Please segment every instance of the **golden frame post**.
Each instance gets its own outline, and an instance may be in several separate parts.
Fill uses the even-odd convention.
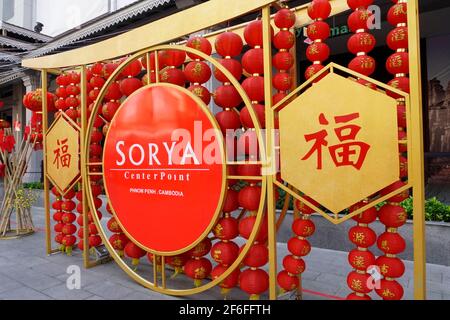
[[[413,199],[413,229],[414,251],[414,298],[418,300],[422,300],[426,299],[426,258],[425,217],[425,210],[424,205],[425,201],[424,184],[424,158],[422,100],[421,75],[420,42],[419,15],[418,0],[407,0],[408,19],[409,51],[410,83],[411,123],[412,151],[412,155],[411,159],[413,163],[412,167]]]

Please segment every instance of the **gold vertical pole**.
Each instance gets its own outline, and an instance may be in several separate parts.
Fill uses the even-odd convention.
[[[274,301],[277,297],[277,285],[276,281],[277,277],[276,230],[276,218],[274,198],[274,187],[273,180],[276,173],[274,141],[274,119],[272,109],[272,57],[270,21],[270,4],[262,9],[263,36],[264,72],[265,100],[266,130],[266,143],[267,147],[265,168],[266,172],[264,174],[267,181],[267,204],[268,226],[269,271],[269,299]]]
[[[48,119],[47,96],[48,89],[47,86],[48,77],[47,70],[43,69],[41,72],[42,101],[42,117],[44,153],[43,159],[44,167],[44,205],[45,213],[46,235],[46,246],[47,254],[49,255],[53,253],[52,247],[50,213],[50,208],[49,181],[47,175],[47,155],[46,151],[47,141]]]
[[[413,179],[413,208],[414,270],[414,297],[417,301],[426,299],[426,265],[425,232],[425,225],[424,204],[425,200],[424,187],[424,161],[422,99],[421,77],[420,41],[418,0],[410,0],[407,2],[408,18],[409,50],[410,82],[411,118],[412,155],[411,159],[413,163],[411,175]]]
[[[81,110],[80,137],[80,145],[81,155],[80,159],[81,173],[81,183],[83,214],[83,260],[85,268],[91,268],[89,257],[89,244],[88,237],[89,239],[88,223],[89,225],[88,216],[88,198],[86,192],[85,184],[89,182],[85,180],[88,178],[87,171],[85,152],[85,140],[87,121],[87,89],[86,66],[81,66],[81,75],[80,90],[81,104],[80,102]]]

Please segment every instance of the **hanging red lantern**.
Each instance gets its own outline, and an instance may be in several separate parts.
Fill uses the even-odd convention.
[[[103,63],[96,63],[91,66],[90,70],[92,73],[93,74],[97,75],[101,75],[103,71],[104,66]]]
[[[78,85],[72,84],[66,87],[66,91],[68,95],[76,96],[80,94],[80,89]]]
[[[408,48],[408,28],[405,26],[401,26],[391,30],[387,37],[387,43],[390,49],[394,50],[392,51],[396,51],[399,49],[404,49]]]
[[[294,203],[296,207],[302,214],[309,215],[313,214],[316,211],[308,206],[307,204],[301,201],[296,199],[294,202]],[[310,197],[308,196],[303,196],[304,199],[308,201],[312,204],[318,207],[321,205],[318,203]]]
[[[76,207],[76,205],[74,201],[69,200],[62,202],[61,208],[63,211],[67,211],[68,212],[73,211]]]
[[[274,36],[273,43],[275,47],[279,50],[289,50],[294,46],[295,42],[295,36],[291,31],[285,30],[281,30]]]
[[[76,219],[76,215],[74,213],[70,212],[67,212],[63,213],[60,220],[64,223],[67,224],[72,224]]]
[[[109,230],[114,233],[121,233],[122,231],[118,223],[114,217],[113,217],[108,221],[107,226],[108,230]]]
[[[240,120],[243,126],[247,128],[255,128],[255,124],[254,124],[250,115],[249,109],[245,106],[240,112]],[[255,112],[259,122],[261,128],[265,128],[265,108],[263,105],[259,104],[252,104],[253,111]]]
[[[349,15],[348,21],[348,25],[351,32],[355,33],[359,30],[365,30],[369,29],[369,21],[371,21],[373,13],[367,10],[356,10]]]
[[[121,93],[125,96],[129,96],[134,92],[143,86],[142,81],[136,78],[126,78],[120,81],[120,89]]]
[[[373,253],[369,251],[362,251],[358,249],[354,249],[349,253],[348,258],[348,260],[350,264],[353,268],[361,271],[365,271],[371,266],[375,264],[375,257]]]
[[[269,253],[266,245],[261,243],[259,243],[252,245],[252,246],[245,257],[243,261],[244,264],[249,267],[256,268],[262,267],[268,263],[268,255]],[[239,251],[240,251],[241,253],[245,246],[242,246]]]
[[[209,104],[211,99],[211,95],[207,88],[203,87],[205,86],[197,85],[193,85],[189,87],[188,90],[198,97],[207,105]]]
[[[218,62],[226,68],[233,75],[235,79],[239,81],[241,79],[242,75],[242,67],[241,63],[237,60],[233,59],[222,59],[218,61]],[[214,75],[217,80],[223,83],[230,82],[230,81],[217,67],[214,72]]]
[[[350,8],[354,11],[358,9],[367,9],[373,2],[373,0],[347,0],[347,3]]]
[[[403,187],[407,184],[406,183],[402,181],[397,181],[380,191],[380,196],[384,196],[399,189],[399,188]],[[409,198],[409,190],[404,190],[403,192],[399,193],[388,199],[389,202],[400,203]]]
[[[402,226],[406,223],[407,219],[407,215],[404,208],[398,205],[386,204],[381,208],[379,212],[379,216],[380,222],[384,224],[386,227],[391,228],[398,228]]]
[[[76,233],[77,229],[75,225],[71,224],[65,224],[62,228],[61,232],[66,235],[71,235]]]
[[[237,219],[234,218],[230,216],[222,218],[221,218],[214,228],[213,232],[216,237],[221,240],[231,240],[235,238],[239,235],[239,230],[238,223]]]
[[[110,84],[105,95],[105,99],[108,100],[120,100],[122,97],[123,96],[120,90],[120,86],[118,82],[114,82]]]
[[[58,233],[62,233],[62,230],[65,224],[60,222],[60,223],[55,224],[54,229],[54,231]]]
[[[308,47],[306,51],[306,55],[307,59],[313,62],[317,61],[322,62],[328,59],[330,55],[330,49],[326,43],[320,42],[315,42],[308,46]]]
[[[258,211],[261,195],[261,187],[257,186],[247,186],[241,190],[238,197],[239,205],[249,211]]]
[[[371,228],[362,226],[353,226],[349,231],[349,238],[352,243],[359,247],[366,248],[370,247],[376,242],[377,238],[375,233]]]
[[[243,56],[242,59],[242,65],[244,69],[245,70],[250,74],[260,74],[258,75],[264,74],[264,68],[263,49],[259,48],[249,49]]]
[[[237,174],[240,176],[262,176],[262,170],[261,165],[255,164],[246,164],[244,165],[238,165],[237,168]],[[247,181],[250,183],[252,183],[252,181]]]
[[[312,40],[312,41],[321,40],[323,41],[330,37],[330,28],[328,24],[328,23],[319,20],[314,22],[307,27],[307,32],[308,38]]]
[[[380,283],[380,287],[379,289],[375,289],[378,295],[384,299],[382,300],[400,300],[403,296],[404,292],[403,288],[397,281],[393,280],[394,281],[382,279]]]
[[[258,47],[263,47],[263,34],[262,29],[263,25],[261,20],[256,20],[251,22],[245,27],[244,32],[244,38],[246,42],[249,46],[253,48]],[[273,35],[274,31],[272,27],[271,28],[271,37],[273,37]]]
[[[192,257],[198,257],[196,258],[202,257],[206,255],[210,252],[212,245],[211,240],[210,238],[206,238],[198,244],[192,249],[188,252],[188,255]]]
[[[324,20],[328,18],[331,12],[331,6],[328,0],[313,0],[308,7],[308,13],[309,17],[313,20],[319,19],[320,20]]]
[[[94,248],[100,246],[102,242],[101,237],[97,234],[94,235],[90,235],[88,240],[90,249],[91,248]]]
[[[286,51],[279,51],[273,58],[273,65],[277,70],[281,70],[286,71],[290,69],[294,66],[294,59],[291,53]]]
[[[64,87],[70,84],[70,80],[67,74],[60,74],[62,75],[58,75],[57,79],[56,77],[56,82],[58,86],[62,86]]]
[[[225,266],[229,266],[234,263],[237,258],[239,254],[239,247],[236,243],[228,241],[218,241],[211,249],[211,256],[213,260],[220,264]]]
[[[132,265],[135,266],[139,265],[139,260],[146,255],[146,252],[139,247],[135,244],[133,242],[129,241],[126,245],[124,251],[126,256],[130,258],[132,258]]]
[[[231,57],[238,56],[241,52],[243,48],[243,44],[242,40],[240,36],[232,32],[225,32],[221,34],[216,38],[215,46],[217,53],[224,57]]]
[[[403,2],[396,4],[392,6],[388,12],[387,16],[387,20],[390,24],[394,26],[398,26],[400,24],[406,24],[407,22],[407,3]]]
[[[171,83],[179,86],[184,87],[186,82],[186,78],[185,75],[182,70],[174,68],[170,68],[165,70],[161,73],[160,78],[161,82]]]
[[[297,219],[296,218],[292,226],[292,229],[295,234],[300,237],[305,237],[303,238],[309,237],[313,235],[315,231],[315,224],[309,219],[305,220],[300,218]]]
[[[194,279],[194,283],[196,287],[200,287],[202,280],[206,279],[210,274],[212,270],[212,265],[210,261],[208,259],[204,258],[198,258],[196,259],[192,259],[188,260],[184,266],[184,273],[189,277],[193,279]]]
[[[408,175],[408,161],[406,157],[400,156],[400,178],[406,178]]]
[[[387,59],[386,66],[386,70],[387,68],[388,72],[394,75],[399,74],[405,74],[409,73],[409,56],[407,52],[397,52],[393,54]]]
[[[65,87],[58,87],[55,91],[56,96],[59,98],[60,98],[64,99],[68,97],[68,94]]]
[[[252,232],[254,228],[256,221],[256,216],[251,216],[243,218],[239,222],[239,233],[243,238],[248,239],[249,239]],[[265,215],[261,223],[260,229],[255,240],[255,241],[259,242],[263,242],[267,239],[268,231],[268,225],[267,218]]]
[[[292,255],[287,255],[283,260],[283,266],[285,270],[291,274],[295,275],[299,275],[303,273],[306,269],[306,265],[304,260],[296,256]]]
[[[141,72],[142,68],[142,64],[141,64],[140,60],[134,60],[126,66],[123,70],[121,74],[124,77],[134,77],[138,76]]]
[[[298,257],[302,257],[308,255],[311,251],[311,245],[308,240],[304,239],[301,239],[297,237],[292,237],[288,242],[288,248],[289,252]]]
[[[209,56],[212,52],[212,48],[211,44],[207,39],[200,36],[194,36],[187,40],[186,46],[190,48],[195,49],[204,53]],[[193,60],[204,60],[201,58],[197,55],[191,53],[187,53],[188,57],[192,59]]]
[[[186,52],[184,51],[171,49],[166,51],[165,50],[165,54],[164,61],[167,66],[178,67],[179,67],[184,64],[184,63],[186,59]]]
[[[285,270],[282,270],[277,276],[277,282],[278,284],[284,291],[289,292],[294,290],[298,288],[299,286],[299,278],[296,276],[289,274],[289,272]]]
[[[183,268],[186,263],[189,259],[189,257],[188,256],[184,254],[185,255],[181,255],[170,257],[166,257],[166,263],[171,266],[175,269],[175,273],[173,277],[183,272]]]
[[[240,271],[240,269],[236,269],[224,280],[218,285],[222,288],[222,294],[226,294],[230,291],[229,290],[237,286],[239,281]],[[228,268],[228,267],[219,264],[212,270],[211,274],[212,280],[216,279],[222,275]]]
[[[70,72],[68,75],[69,83],[72,84],[79,84],[80,82],[81,77],[80,73],[74,72]]]
[[[383,234],[378,237],[377,244],[378,248],[382,251],[387,254],[398,254],[404,251],[406,247],[406,243],[405,241],[400,234],[396,233],[388,232],[384,232]]]
[[[200,61],[195,61],[188,63],[184,70],[184,73],[187,80],[188,81],[192,83],[201,84],[208,82],[211,77],[211,70],[209,66],[204,62]]]
[[[224,85],[218,87],[213,95],[214,101],[219,107],[226,108],[234,108],[240,105],[242,101],[242,97],[239,94],[235,87],[230,85]]]
[[[242,84],[242,88],[244,89],[248,96],[251,101],[255,101],[260,102],[265,100],[264,91],[264,78],[260,76],[253,76],[244,80]]]
[[[377,209],[374,207],[372,207],[353,217],[352,219],[357,222],[361,224],[369,224],[373,222],[377,219],[378,213]],[[369,203],[367,202],[363,201],[351,207],[350,208],[350,212],[353,212],[367,205]]]
[[[97,129],[93,131],[91,135],[91,142],[94,143],[101,143],[101,142],[103,139],[103,133]]]
[[[118,68],[119,64],[115,63],[107,63],[103,66],[103,70],[102,74],[105,79],[109,78],[116,69]]]
[[[348,68],[352,70],[360,73],[364,75],[369,76],[375,71],[376,65],[375,59],[369,56],[365,55],[361,55],[354,58],[349,64]]]
[[[357,293],[354,292],[350,294],[346,297],[346,300],[372,300],[369,295]]]
[[[103,77],[97,76],[93,76],[95,77],[92,77],[90,81],[89,80],[90,85],[94,88],[102,88],[105,83],[105,81]]]
[[[347,279],[347,283],[349,287],[350,288],[355,292],[359,293],[366,294],[372,291],[372,289],[368,287],[368,283],[370,279],[371,275],[370,275],[366,273],[361,273],[354,271],[353,271],[348,275]]]
[[[347,45],[349,51],[354,54],[357,54],[362,52],[367,54],[368,53],[372,51],[375,47],[376,43],[375,37],[371,34],[366,32],[360,32],[362,33],[357,33],[352,35],[349,39]]]
[[[164,59],[165,57],[165,52],[163,51],[159,51],[158,54],[158,63],[159,71],[167,66]],[[149,54],[150,58],[150,71],[155,71],[156,67],[156,56],[155,52],[152,52]],[[144,56],[141,60],[142,67],[147,70],[148,66],[147,60],[147,56]]]
[[[232,189],[229,189],[227,192],[227,197],[226,195],[225,201],[223,206],[222,211],[226,213],[231,213],[238,209],[239,205],[239,199],[238,201],[239,196],[239,192],[236,191]]]
[[[376,259],[375,265],[376,264],[380,269],[380,274],[386,278],[398,278],[402,277],[405,271],[405,266],[401,259],[394,257],[381,256]]]
[[[129,241],[129,240],[124,233],[119,233],[112,235],[109,239],[109,241],[112,246],[115,250],[119,251],[119,254],[122,255],[126,245]]]
[[[308,80],[324,68],[324,66],[320,64],[313,64],[306,69],[305,74],[305,78]],[[318,77],[316,81],[318,81],[325,77],[327,73],[325,73],[320,77]]]
[[[259,269],[248,269],[240,273],[239,281],[240,287],[244,292],[249,294],[251,300],[255,300],[259,299],[259,295],[263,293],[268,290],[269,284],[269,277],[267,273],[263,270]]]
[[[286,8],[283,8],[278,11],[275,15],[274,20],[276,26],[280,29],[287,29],[291,28],[295,25],[296,19],[295,13],[290,10]]]
[[[284,72],[280,72],[273,77],[273,85],[277,90],[282,91],[289,91],[293,84],[292,82],[292,78],[290,74]]]

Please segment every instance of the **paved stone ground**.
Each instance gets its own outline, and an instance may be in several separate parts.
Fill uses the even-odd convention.
[[[42,208],[34,208],[33,212],[38,232],[31,236],[16,240],[0,241],[0,299],[61,299],[65,300],[130,299],[135,300],[160,299],[177,299],[153,292],[142,287],[132,280],[113,262],[87,270],[81,269],[81,290],[68,290],[66,284],[69,276],[66,272],[68,266],[73,265],[82,266],[81,252],[75,251],[71,258],[60,254],[49,256],[45,255],[44,216]],[[347,253],[338,251],[314,248],[311,254],[305,259],[307,263],[307,269],[303,277],[303,285],[305,290],[304,299],[308,300],[344,298],[349,292],[346,286],[346,277],[350,269],[347,260]],[[427,269],[428,298],[450,300],[450,267],[428,264]],[[412,262],[406,261],[406,274],[399,280],[405,287],[405,299],[412,299],[413,295]],[[183,299],[223,299],[217,288],[207,292]],[[145,276],[150,278],[151,268],[145,260],[139,270]],[[238,290],[233,290],[228,299],[247,299],[246,295]],[[190,285],[190,280],[178,276],[176,284],[182,287]],[[286,254],[286,245],[279,243],[278,248],[280,257]],[[374,294],[372,298],[379,299]],[[291,298],[285,295],[285,299]]]

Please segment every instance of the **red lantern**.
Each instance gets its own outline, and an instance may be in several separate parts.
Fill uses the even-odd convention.
[[[62,243],[65,247],[66,245],[66,249],[69,255],[71,252],[71,250],[67,250],[68,249],[75,245],[76,239],[76,237],[72,235],[67,235],[63,237]]]
[[[370,247],[371,246],[376,242],[377,238],[375,233],[372,229],[368,227],[358,226],[353,226],[349,231],[349,238],[352,243],[359,247],[366,248]]]
[[[406,245],[405,241],[400,234],[397,233],[385,232],[381,235],[380,235],[377,241],[377,245],[380,250],[387,254],[398,254],[404,251],[406,247]]]
[[[406,223],[407,219],[407,215],[404,208],[400,206],[396,205],[386,204],[380,209],[379,214],[379,218],[382,224],[383,223],[386,227],[391,228],[398,228],[402,226]]]
[[[258,47],[263,47],[263,38],[262,25],[262,21],[260,20],[256,20],[251,22],[245,27],[244,32],[244,38],[248,45],[253,48]],[[274,32],[272,26],[271,28],[271,34],[272,38]]]
[[[352,70],[360,73],[364,75],[369,76],[374,72],[376,67],[376,63],[374,59],[371,57],[366,55],[362,55],[356,57],[350,62],[348,67]]]
[[[139,247],[135,244],[133,242],[129,241],[125,247],[125,249],[124,251],[126,256],[130,258],[132,258],[132,264],[133,266],[137,266],[139,264],[139,260],[146,255],[146,252]]]
[[[399,49],[404,49],[408,48],[408,28],[406,27],[398,27],[392,30],[391,30],[387,37],[387,43],[390,49],[394,50],[392,51],[396,51]]]
[[[200,36],[194,36],[196,37],[192,37],[187,41],[186,46],[190,48],[195,49],[204,53],[209,56],[212,52],[212,47],[210,42],[206,39]],[[197,55],[191,53],[187,53],[188,56],[193,60],[204,60],[201,58]]]
[[[211,257],[218,263],[225,266],[230,266],[237,258],[239,254],[239,247],[236,243],[228,241],[220,241],[215,244],[211,249]]]
[[[368,251],[363,251],[356,249],[355,249],[351,251],[350,252],[348,256],[348,260],[350,264],[353,268],[361,271],[365,271],[371,266],[375,264],[375,257],[373,253],[367,250]]]
[[[259,48],[254,48],[256,49],[251,49],[249,50],[243,55],[242,60],[242,65],[245,70],[250,74],[254,75],[255,74],[260,74],[258,75],[264,74],[264,68],[263,49]]]
[[[56,225],[55,223],[54,230],[54,231],[58,233],[62,233],[62,228],[63,230],[64,224],[62,223],[57,223]]]
[[[369,33],[364,32],[360,33],[357,33],[353,35],[349,38],[348,43],[347,42],[348,49],[351,53],[356,54],[363,52],[364,53],[368,53],[372,51],[375,47],[376,43],[375,37],[371,34]]]
[[[232,189],[229,189],[227,192],[227,196],[226,196],[224,204],[222,210],[226,213],[231,213],[238,209],[239,205],[239,201],[238,200],[239,196],[239,192],[236,191]]]
[[[406,185],[406,183],[402,181],[397,181],[380,191],[380,196],[384,196]],[[404,190],[404,191],[388,199],[389,202],[400,203],[409,198],[409,190]]]
[[[369,295],[363,294],[357,294],[353,292],[354,293],[349,294],[346,298],[346,300],[372,300]]]
[[[212,246],[211,239],[209,238],[205,238],[203,241],[198,244],[192,249],[188,252],[188,255],[192,257],[198,257],[196,258],[202,257],[206,255],[210,252]]]
[[[103,75],[105,78],[105,79],[109,78],[112,74],[118,67],[119,65],[116,63],[106,63],[103,68]]]
[[[328,23],[319,20],[314,22],[308,26],[307,30],[307,34],[310,39],[314,41],[317,40],[326,40],[330,35],[330,28],[328,24]]]
[[[380,272],[384,277],[391,278],[398,278],[402,277],[405,271],[405,266],[401,259],[394,257],[381,256],[376,259],[376,260],[375,264],[380,268]]]
[[[112,235],[109,239],[109,241],[114,249],[119,251],[119,253],[124,250],[124,249],[129,240],[124,233],[120,233]]]
[[[205,86],[197,85],[193,85],[189,87],[188,90],[198,97],[207,105],[210,103],[211,99],[211,95],[207,88],[203,87]]]
[[[407,22],[407,4],[403,2],[402,3],[398,3],[392,6],[388,12],[387,16],[387,20],[390,24],[394,26],[398,26],[400,24],[406,24]]]
[[[222,240],[231,240],[235,238],[239,235],[238,220],[232,217],[226,217],[221,219],[220,219],[213,230],[214,235],[219,239]]]
[[[101,63],[96,63],[91,66],[90,71],[93,73],[91,74],[100,75],[102,74],[104,65]]]
[[[315,210],[307,206],[306,203],[303,202],[298,200],[295,200],[294,203],[297,209],[303,214],[310,215],[315,212]],[[307,196],[303,196],[304,199],[308,201],[314,205],[318,207],[320,206],[319,203],[318,203],[311,198]]]
[[[282,91],[286,91],[290,90],[293,84],[291,75],[287,73],[283,72],[280,72],[273,77],[273,85],[277,90]]]
[[[61,217],[61,221],[66,224],[72,224],[76,219],[76,215],[74,213],[70,212],[65,212]]]
[[[105,97],[106,100],[119,100],[122,98],[122,94],[120,90],[120,86],[118,82],[113,82],[108,88]]]
[[[295,234],[300,237],[305,237],[303,238],[309,237],[313,235],[315,231],[315,224],[310,219],[306,220],[302,219],[296,219],[292,225],[292,229]]]
[[[408,175],[408,161],[406,157],[400,156],[400,178],[406,178]]]
[[[159,51],[158,54],[158,64],[159,70],[160,70],[167,66],[165,60],[164,61],[165,56],[165,52],[163,51]],[[155,71],[156,67],[156,56],[155,52],[151,52],[153,53],[150,53],[150,69],[151,71]],[[143,68],[147,70],[148,67],[147,58],[148,57],[144,56],[141,61]]]
[[[178,67],[180,66],[185,62],[186,58],[186,54],[184,51],[178,50],[171,50],[173,49],[165,51],[164,62],[169,66]]]
[[[278,11],[275,15],[274,20],[275,24],[279,29],[283,29],[283,28],[287,29],[291,28],[295,25],[296,19],[295,13],[290,10],[286,8],[283,8]]]
[[[184,267],[184,273],[189,277],[195,280],[194,282],[197,287],[201,285],[201,281],[209,276],[212,270],[212,265],[210,261],[208,259],[204,258],[199,258],[197,259],[191,259],[187,261]]]
[[[351,32],[356,33],[356,31],[361,30],[365,30],[369,29],[368,26],[369,21],[371,21],[371,17],[373,13],[367,10],[359,10],[352,12],[349,16],[348,21],[348,25]]]
[[[293,255],[287,255],[283,260],[283,266],[286,271],[294,275],[298,275],[303,273],[305,271],[306,267],[304,260],[300,258]]]
[[[58,87],[55,92],[55,93],[58,98],[62,98],[63,99],[67,98],[68,94],[65,87]]]
[[[108,230],[109,230],[114,233],[121,233],[122,231],[118,223],[114,217],[113,217],[108,221],[107,226]]]
[[[253,76],[244,80],[242,84],[242,88],[244,89],[248,96],[251,101],[256,101],[260,102],[265,100],[264,91],[264,78],[260,76]]]
[[[353,217],[353,220],[357,221],[358,223],[365,224],[369,224],[375,221],[378,215],[378,210],[374,207],[372,207]],[[367,205],[367,204],[368,203],[363,201],[355,205],[350,208],[350,212],[353,212]]]
[[[79,73],[74,72],[70,72],[68,75],[69,83],[72,84],[79,84],[80,82],[81,77]]]
[[[242,67],[241,63],[237,60],[233,59],[222,59],[218,61],[218,62],[226,68],[233,75],[235,79],[239,81],[241,79],[242,75]],[[230,82],[230,81],[217,67],[214,72],[214,76],[215,76],[217,80],[223,83]]]
[[[240,118],[242,125],[247,128],[255,128],[255,124],[254,124],[250,115],[249,109],[245,106],[240,112]],[[263,105],[259,104],[252,104],[253,111],[255,112],[259,122],[261,128],[265,128],[265,108]]]
[[[310,4],[308,8],[308,13],[309,17],[313,20],[324,20],[328,18],[331,12],[331,6],[328,0],[313,0]]]
[[[76,233],[77,229],[75,225],[71,224],[65,224],[62,229],[61,232],[66,235],[71,235]]]
[[[120,90],[123,95],[128,96],[129,96],[134,92],[143,86],[142,81],[136,78],[124,78],[120,83]]]
[[[286,51],[281,51],[283,52],[279,52],[274,56],[273,60],[273,64],[276,69],[281,70],[288,70],[292,68],[294,64],[294,59],[291,53]]]
[[[214,102],[220,107],[225,108],[234,108],[238,106],[242,102],[242,98],[239,94],[235,87],[231,85],[222,85],[224,86],[219,86],[216,90],[213,97],[214,98]]]
[[[266,245],[265,244],[257,243],[259,244],[255,244],[251,247],[243,261],[244,264],[249,267],[256,268],[262,267],[268,263],[268,255],[269,253]],[[243,245],[240,249],[241,253],[244,247]]]
[[[254,228],[256,221],[256,217],[254,216],[248,216],[250,217],[243,218],[239,223],[239,233],[243,238],[248,239],[249,239],[252,232]],[[261,223],[260,229],[256,238],[255,241],[259,242],[263,242],[267,239],[268,231],[268,227],[267,216],[263,217],[263,221]]]
[[[166,263],[171,266],[175,269],[175,275],[176,275],[182,272],[182,269],[186,263],[189,259],[190,258],[186,255],[177,255],[179,256],[170,257],[166,257]]]
[[[102,88],[105,83],[105,79],[99,76],[95,76],[91,78],[90,83],[92,87],[97,88]]]
[[[76,205],[74,201],[69,200],[62,202],[61,208],[63,211],[67,211],[68,212],[73,211],[76,207]]]
[[[186,78],[184,72],[179,69],[174,68],[170,68],[165,70],[161,73],[160,78],[161,82],[171,83],[179,86],[184,87],[185,86]]]
[[[410,93],[410,81],[408,77],[397,77],[393,79],[387,84],[406,93]],[[403,97],[389,90],[385,92],[391,97],[395,99],[398,99]],[[399,126],[402,127],[406,127],[406,114],[405,117],[404,121],[401,121]],[[405,110],[405,115],[406,113],[406,108]]]
[[[56,235],[54,240],[55,240],[56,243],[62,244],[63,240],[65,236],[61,233],[60,233]]]
[[[102,242],[101,237],[99,235],[95,234],[96,235],[90,235],[88,240],[89,244],[89,247],[94,248],[100,246]]]
[[[302,257],[308,255],[311,251],[311,245],[308,240],[304,239],[301,239],[297,237],[293,237],[295,238],[291,238],[288,242],[288,249],[290,253],[298,257]]]
[[[386,66],[386,70],[387,68],[388,72],[394,75],[399,74],[405,74],[409,73],[409,57],[407,52],[397,52],[393,54],[387,59]]]
[[[240,269],[236,269],[224,280],[218,285],[223,289],[226,289],[221,293],[226,293],[227,291],[228,290],[233,288],[237,286],[239,279],[240,273]],[[222,265],[218,265],[211,271],[211,276],[213,280],[216,279],[222,275],[228,268],[228,267]]]
[[[320,64],[313,64],[306,69],[305,74],[305,78],[308,80],[324,68],[324,66]],[[327,75],[324,72],[323,76],[319,77],[316,81],[318,81]]]
[[[330,55],[330,50],[327,44],[326,44],[322,42],[315,42],[308,46],[307,50],[306,51],[306,58],[312,62],[319,61],[317,62],[322,62],[328,59]]]
[[[246,164],[244,165],[238,165],[237,168],[237,174],[240,176],[262,176],[261,165],[255,164]],[[251,183],[251,181],[248,182]]]
[[[297,276],[291,275],[285,269],[278,274],[277,278],[277,282],[280,287],[287,292],[292,291],[298,288],[299,286],[299,279]]]
[[[140,61],[141,60],[134,60],[125,67],[121,74],[124,77],[135,77],[139,75],[142,69],[142,65]]]
[[[268,290],[269,284],[269,278],[268,274],[264,271],[260,269],[247,269],[241,273],[239,278],[240,288],[251,296],[250,299],[254,300],[259,298],[259,295],[263,293]]]
[[[348,276],[347,281],[348,286],[355,292],[359,293],[366,294],[372,291],[372,289],[368,287],[367,283],[370,281],[370,275],[366,273],[361,273],[354,271],[352,271]]]
[[[238,56],[241,52],[243,48],[243,44],[242,40],[240,36],[232,32],[225,32],[221,34],[216,38],[215,46],[217,53],[224,57],[231,57]]]
[[[399,300],[403,297],[404,291],[402,287],[398,282],[394,280],[394,281],[382,279],[380,283],[380,287],[379,289],[375,289],[377,294],[385,300]]]
[[[200,61],[193,61],[195,62],[191,62],[185,67],[184,72],[186,78],[189,82],[193,83],[202,84],[208,82],[211,77],[211,70],[208,65],[204,62]]]
[[[89,151],[91,155],[96,156],[101,156],[103,150],[101,146],[97,144],[91,144],[89,148]]]
[[[354,11],[358,9],[367,9],[373,2],[373,0],[347,0],[347,3],[350,8]]]
[[[239,205],[249,211],[258,211],[261,195],[261,187],[257,186],[247,186],[241,190],[238,197]]]
[[[70,84],[70,80],[67,74],[61,74],[56,78],[56,82],[58,86],[62,86],[64,87]]]
[[[281,30],[274,36],[273,43],[275,47],[279,50],[289,50],[294,46],[295,42],[295,36],[291,31],[285,30]]]
[[[94,130],[91,135],[91,142],[94,143],[99,143],[103,140],[103,136],[102,132],[97,129],[98,130]]]

